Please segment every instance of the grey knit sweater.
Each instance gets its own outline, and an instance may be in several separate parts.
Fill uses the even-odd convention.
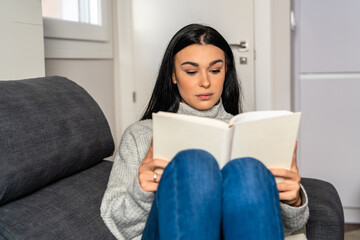
[[[154,192],[146,192],[141,189],[138,179],[138,169],[149,148],[152,137],[152,120],[145,120],[136,123],[128,127],[123,134],[119,149],[116,155],[106,191],[101,204],[101,216],[107,226],[117,239],[141,239],[142,234],[154,197]],[[280,203],[285,234],[287,235],[301,228],[305,225],[309,214],[307,197],[304,188],[301,192],[303,205],[300,207],[293,207]],[[215,118],[227,122],[233,116],[225,111],[221,103],[206,111],[199,111],[181,102],[178,113],[206,117]]]

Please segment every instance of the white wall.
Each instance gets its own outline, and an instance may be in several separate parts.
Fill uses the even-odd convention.
[[[41,10],[41,0],[0,0],[0,7],[0,80],[10,80],[44,76],[45,72],[44,63],[44,52],[43,29]]]
[[[322,179],[328,181],[334,185],[339,193],[344,207],[345,219],[346,223],[360,223],[360,163],[358,159],[360,154],[359,142],[360,126],[360,114],[358,110],[360,103],[360,63],[359,59],[360,51],[359,44],[360,40],[359,21],[360,1],[356,0],[296,0],[295,5],[297,28],[294,34],[295,46],[295,109],[303,112],[300,133],[299,158],[302,177],[310,177]]]

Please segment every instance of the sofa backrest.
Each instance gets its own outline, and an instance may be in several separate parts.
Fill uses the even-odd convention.
[[[112,154],[114,150],[114,144],[110,129],[106,119],[100,108],[91,96],[82,88],[73,82],[63,77],[49,77],[12,81],[0,81],[0,205],[33,192],[53,182],[66,177],[93,166]]]

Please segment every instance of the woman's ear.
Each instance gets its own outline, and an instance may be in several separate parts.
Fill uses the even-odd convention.
[[[172,80],[173,84],[177,84],[176,74],[174,72],[172,75]]]

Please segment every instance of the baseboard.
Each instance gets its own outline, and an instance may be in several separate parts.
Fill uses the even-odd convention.
[[[345,223],[354,224],[359,224],[360,222],[360,208],[358,208],[344,207],[344,209]]]

